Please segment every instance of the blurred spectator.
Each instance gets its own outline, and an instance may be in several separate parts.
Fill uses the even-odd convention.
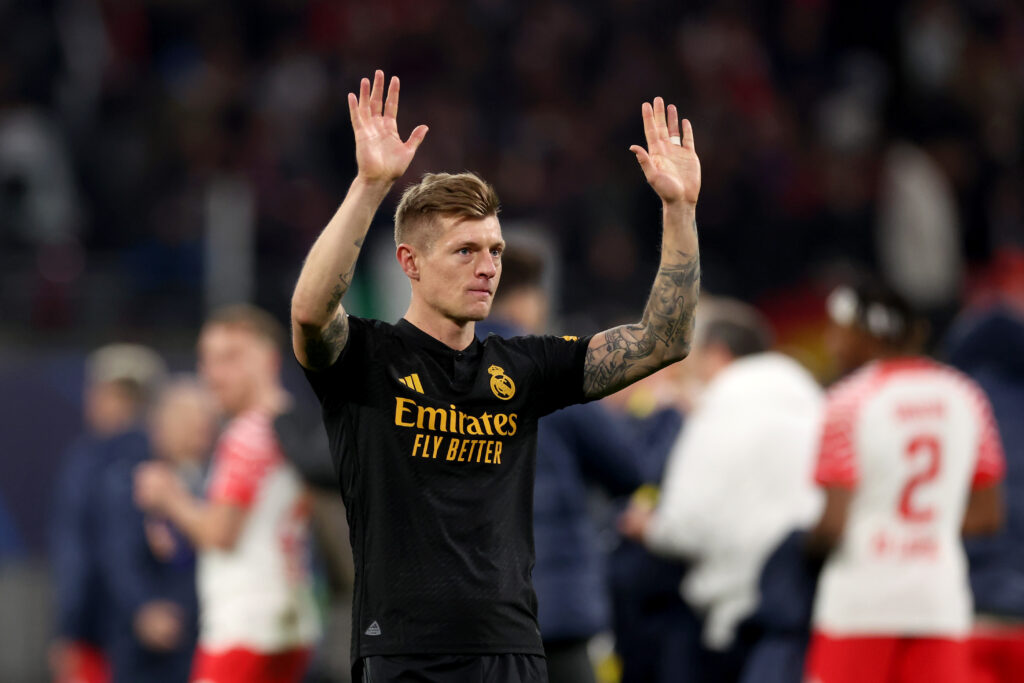
[[[99,551],[101,571],[107,594],[115,598],[107,610],[114,627],[108,648],[114,683],[141,681],[156,683],[183,683],[187,681],[196,640],[198,615],[195,586],[195,557],[187,542],[159,520],[146,519],[133,500],[133,471],[152,458],[170,465],[194,486],[198,486],[213,437],[214,415],[207,393],[192,380],[178,379],[158,395],[149,419],[150,451],[123,458],[106,469],[99,484],[100,524],[104,530]]]
[[[103,653],[118,636],[117,625],[112,613],[118,599],[104,579],[103,553],[112,533],[105,527],[103,482],[124,463],[134,464],[148,456],[148,444],[142,422],[147,405],[165,374],[164,362],[149,348],[125,344],[115,344],[98,349],[87,359],[84,407],[87,432],[75,442],[65,458],[57,477],[51,535],[51,559],[54,573],[57,611],[57,639],[51,650],[51,666],[56,681],[102,681],[107,679],[107,666]]]
[[[853,357],[870,362],[832,389],[828,397],[815,477],[826,493],[826,508],[808,540],[809,551],[828,556],[818,586],[814,610],[814,633],[807,665],[807,676],[825,683],[873,680],[956,682],[969,681],[969,651],[965,641],[971,622],[971,599],[961,535],[992,534],[1002,522],[1003,453],[988,399],[971,378],[916,354],[924,337],[922,324],[898,295],[874,281],[837,288],[827,302],[836,340],[850,336],[842,346]]]
[[[216,311],[203,326],[198,344],[200,373],[229,421],[217,445],[205,499],[193,495],[168,463],[148,463],[138,468],[135,484],[136,499],[144,509],[167,518],[195,545],[199,553],[200,635],[192,675],[194,679],[216,683],[256,680],[298,682],[302,678],[319,631],[308,567],[308,503],[300,479],[284,458],[273,427],[274,418],[286,408],[287,397],[280,383],[281,348],[286,337],[279,323],[265,311],[240,304]]]
[[[681,587],[683,596],[702,619],[702,643],[710,652],[696,680],[719,681],[738,680],[748,645],[737,638],[739,624],[757,607],[757,582],[765,559],[788,531],[813,519],[821,502],[809,478],[822,401],[821,391],[810,374],[791,358],[770,351],[771,333],[762,317],[755,310],[733,301],[703,301],[689,367],[705,386],[670,456],[656,509],[642,503],[634,504],[621,519],[623,532],[662,554],[686,559],[690,564]]]
[[[1005,683],[1016,680],[1024,669],[1024,421],[1020,420],[1024,412],[1024,313],[1005,305],[995,304],[986,307],[964,311],[945,340],[945,348],[950,363],[973,378],[988,395],[1004,445],[1006,460],[1005,496],[1007,505],[1005,527],[993,537],[970,539],[966,543],[976,617],[972,641],[973,680],[978,682]]]
[[[685,567],[682,562],[653,555],[641,544],[618,535],[618,543],[609,556],[609,579],[612,598],[615,650],[621,664],[621,683],[671,683],[687,679],[697,667],[692,646],[699,638],[699,623],[695,614],[683,601],[679,589]],[[683,422],[682,412],[688,412],[690,406],[680,399],[678,371],[684,364],[676,364],[602,400],[625,423],[633,448],[632,453],[645,482],[661,482],[668,457]],[[642,498],[650,496],[655,488],[647,485],[634,494]],[[616,526],[613,518],[607,525],[611,531]],[[616,517],[621,511],[623,505],[617,506]]]
[[[587,643],[599,633],[608,632],[612,623],[605,554],[591,513],[590,488],[596,488],[611,496],[623,496],[639,488],[644,482],[631,444],[618,420],[598,403],[573,406],[551,414],[539,421],[536,475],[534,490],[534,541],[536,557],[532,578],[538,602],[538,617],[544,646],[549,680],[553,683],[584,683],[595,680]],[[546,250],[510,236],[511,242],[502,255],[501,283],[489,319],[477,324],[476,334],[483,339],[490,333],[508,337],[525,334],[541,334],[546,332],[550,305],[544,282]]]
[[[53,298],[45,272],[76,276],[83,292],[109,294],[104,315],[65,305],[62,324],[76,330],[133,317],[155,327],[199,321],[203,202],[210,183],[229,175],[254,187],[260,301],[283,310],[300,249],[334,209],[331,198],[351,174],[352,150],[341,83],[378,66],[420,85],[403,94],[412,118],[436,128],[410,176],[438,167],[472,168],[507,187],[506,216],[529,215],[550,226],[566,257],[566,309],[583,320],[613,317],[643,295],[659,218],[647,208],[626,149],[639,135],[630,103],[662,94],[694,120],[709,158],[702,195],[703,256],[708,287],[750,299],[814,278],[834,265],[885,266],[912,296],[931,306],[948,306],[963,269],[988,262],[996,245],[1022,230],[1017,189],[1024,168],[1022,9],[1014,0],[963,3],[929,0],[866,0],[858,5],[794,1],[717,3],[522,2],[338,4],[322,0],[241,3],[75,1],[7,4],[0,11],[0,129],[18,131],[15,143],[0,142],[0,166],[13,159],[25,171],[2,176],[0,207],[22,207],[5,225],[22,257],[43,237],[65,250],[44,267],[23,258],[12,278],[40,278],[40,288],[4,288],[14,314],[6,324],[42,324],[26,297]],[[918,232],[939,235],[923,255],[912,251]],[[174,320],[148,316],[153,300],[171,307]],[[614,246],[616,259],[579,244]],[[84,254],[66,242],[80,235]]]

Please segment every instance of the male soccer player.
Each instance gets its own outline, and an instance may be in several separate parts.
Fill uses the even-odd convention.
[[[911,353],[920,338],[920,326],[903,300],[880,285],[868,284],[840,288],[831,295],[828,308],[846,356],[873,360],[837,385],[829,394],[815,477],[826,493],[826,507],[809,540],[812,550],[830,552],[820,579],[814,607],[814,633],[807,666],[809,680],[821,683],[888,681],[895,683],[959,683],[968,680],[968,652],[964,640],[970,628],[972,608],[961,535],[994,532],[1001,522],[1002,499],[998,484],[1003,472],[1002,449],[987,397],[973,381],[951,368]]]
[[[348,316],[341,305],[371,220],[393,183],[404,173],[428,129],[419,125],[403,143],[396,125],[400,81],[392,77],[385,100],[382,71],[347,97],[355,136],[358,172],[344,201],[313,246],[299,276],[292,302],[293,348],[320,400],[349,516],[356,570],[353,659],[366,680],[544,681],[545,667],[530,576],[533,561],[532,488],[538,418],[559,408],[607,395],[687,355],[699,282],[695,210],[701,179],[691,126],[660,98],[641,107],[648,148],[631,146],[648,181],[662,199],[664,228],[661,262],[642,321],[581,338],[538,337],[474,339],[475,322],[486,318],[500,277],[504,242],[497,216],[499,200],[491,187],[472,173],[428,175],[404,192],[395,217],[396,259],[411,282],[411,301],[404,318],[395,325]]]
[[[200,605],[200,634],[191,680],[197,683],[296,683],[301,679],[319,631],[306,560],[307,500],[298,476],[284,458],[273,428],[273,419],[285,408],[286,396],[279,379],[280,349],[285,334],[275,319],[262,310],[242,305],[219,310],[205,322],[198,344],[200,372],[229,421],[217,445],[212,464],[206,500],[195,499],[166,463],[146,463],[137,472],[136,497],[142,507],[167,518],[193,541],[199,552],[198,588]]]

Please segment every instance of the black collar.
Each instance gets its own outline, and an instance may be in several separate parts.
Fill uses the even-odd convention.
[[[418,346],[430,352],[456,358],[471,357],[479,354],[481,343],[475,336],[468,346],[461,350],[453,349],[431,335],[421,330],[403,317],[398,322],[395,327],[406,339]]]

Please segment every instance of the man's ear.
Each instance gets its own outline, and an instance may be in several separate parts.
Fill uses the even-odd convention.
[[[412,280],[420,280],[419,263],[419,255],[413,246],[406,243],[403,243],[397,246],[396,254],[396,258],[404,273]]]

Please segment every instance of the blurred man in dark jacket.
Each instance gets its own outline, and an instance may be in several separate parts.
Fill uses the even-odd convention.
[[[97,350],[87,358],[84,398],[84,417],[87,431],[69,450],[57,478],[53,507],[50,556],[55,582],[57,631],[50,658],[54,679],[59,682],[70,681],[100,682],[108,679],[109,674],[103,651],[114,630],[109,608],[114,598],[102,578],[101,557],[104,537],[109,538],[109,532],[103,528],[98,487],[109,467],[124,459],[132,461],[146,456],[149,447],[141,426],[146,403],[166,372],[162,360],[149,348],[116,343]]]
[[[154,459],[167,462],[197,489],[201,487],[202,469],[212,446],[215,427],[215,411],[205,391],[193,380],[180,378],[163,389],[153,406],[148,426],[149,446],[118,460],[104,471],[98,486],[102,532],[99,539],[101,576],[113,600],[108,609],[113,628],[106,647],[110,659],[114,683],[141,681],[148,683],[185,683],[188,678],[197,635],[198,610],[195,581],[195,554],[183,536],[164,521],[146,517],[133,500],[133,472],[139,464]]]
[[[613,497],[630,493],[644,482],[631,446],[616,418],[599,404],[576,405],[539,420],[537,467],[534,495],[534,529],[536,560],[532,581],[537,594],[539,621],[547,659],[549,679],[552,683],[591,681],[595,680],[586,647],[593,636],[610,629],[611,609],[606,572],[606,559],[590,509],[590,488],[594,483]],[[548,319],[548,298],[543,279],[545,265],[539,249],[508,246],[503,255],[502,287],[487,322],[477,323],[477,335],[497,334],[505,337],[543,332]]]
[[[994,536],[971,539],[964,545],[968,555],[976,618],[972,647],[972,663],[975,679],[999,683],[1018,680],[1024,669],[1024,421],[1021,417],[1024,413],[1024,314],[1003,305],[968,312],[959,319],[948,335],[945,346],[950,363],[973,378],[988,395],[1004,446],[1006,469],[1005,487],[1006,525]]]

